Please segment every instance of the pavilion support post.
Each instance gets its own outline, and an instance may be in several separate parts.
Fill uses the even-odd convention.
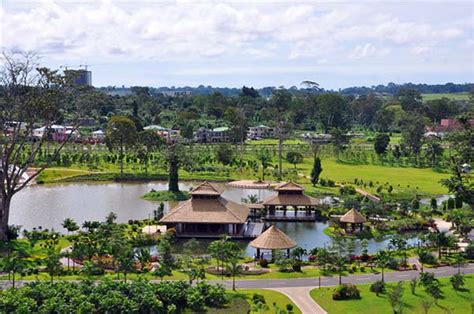
[[[286,204],[284,207],[283,205],[283,214],[285,218],[286,216],[287,208]]]
[[[255,259],[260,260],[260,250],[261,249],[257,248],[257,258]]]
[[[290,256],[290,249],[287,249],[287,258],[291,257]]]
[[[296,218],[298,210],[298,206],[294,206],[294,215]]]

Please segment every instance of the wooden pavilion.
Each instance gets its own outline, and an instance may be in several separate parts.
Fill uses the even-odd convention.
[[[227,235],[231,237],[243,237],[245,226],[249,213],[249,208],[245,206],[226,199],[221,196],[222,192],[217,187],[206,181],[199,185],[191,191],[191,199],[181,203],[175,207],[159,221],[164,224],[169,228],[175,228],[177,237],[198,237],[209,238],[218,237],[222,235]]]
[[[317,208],[320,203],[318,199],[309,196],[304,194],[304,188],[300,185],[290,181],[290,182],[280,184],[274,189],[279,194],[267,198],[262,204],[264,208],[263,211],[265,214],[265,219],[275,221],[281,220],[284,221],[315,221],[317,216]],[[293,213],[287,216],[289,210]]]
[[[343,226],[346,231],[354,232],[359,228],[361,232],[363,229],[363,225],[366,221],[366,218],[361,214],[354,208],[350,210],[339,219],[340,222]],[[349,224],[351,228],[349,230],[348,228]]]
[[[298,245],[298,244],[289,237],[282,231],[273,225],[255,239],[249,243],[252,247],[256,248],[257,252],[256,257],[260,258],[260,249],[273,251],[276,250],[287,250],[287,255],[289,258],[290,250]],[[273,259],[273,252],[272,257]]]

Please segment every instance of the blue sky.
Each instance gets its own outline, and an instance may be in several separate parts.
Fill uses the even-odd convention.
[[[148,85],[153,86],[189,86],[205,85],[239,87],[243,85],[261,86],[298,86],[304,80],[318,81],[323,87],[334,89],[353,86],[411,82],[419,83],[474,82],[474,5],[470,2],[418,1],[346,1],[262,2],[174,1],[16,1],[4,0],[0,11],[1,25],[1,40],[3,49],[33,50],[39,53],[44,64],[54,68],[64,64],[75,66],[86,63],[91,66],[94,86]]]

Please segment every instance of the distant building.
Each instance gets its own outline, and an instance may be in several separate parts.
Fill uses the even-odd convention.
[[[92,132],[91,136],[93,141],[94,142],[99,143],[103,143],[105,140],[105,132],[102,130],[99,130]]]
[[[157,125],[152,125],[144,127],[144,130],[151,130],[156,132],[156,134],[163,138],[168,144],[177,142],[181,139],[181,135],[180,130],[175,129],[175,130],[167,128]]]
[[[426,127],[425,137],[430,137],[435,136],[440,137],[444,137],[446,133],[454,132],[458,131],[462,129],[462,124],[456,119],[441,119],[440,124],[433,127]],[[474,126],[474,119],[467,120],[469,121],[467,122],[472,126]]]
[[[249,139],[255,140],[267,138],[271,138],[276,136],[275,129],[264,125],[259,125],[257,126],[248,128],[247,137]]]
[[[194,136],[195,142],[200,143],[214,143],[227,142],[230,140],[229,135],[229,128],[227,127],[220,127],[212,129],[203,128],[199,128],[194,134]]]
[[[41,139],[47,136],[47,139],[58,142],[63,142],[68,140],[72,140],[72,141],[80,139],[80,134],[72,126],[52,125],[48,128],[44,126],[33,130],[33,137],[37,139]]]
[[[73,82],[78,85],[88,86],[92,86],[92,76],[91,71],[83,69],[73,70],[68,69],[70,70],[65,70],[64,72],[66,75],[71,77]]]

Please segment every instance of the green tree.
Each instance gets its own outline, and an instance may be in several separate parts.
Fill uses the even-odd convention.
[[[0,241],[8,241],[9,230],[10,204],[14,196],[36,178],[59,157],[62,150],[79,126],[82,118],[88,114],[96,103],[95,92],[90,89],[77,86],[65,75],[61,75],[57,71],[42,67],[38,63],[38,58],[34,53],[28,52],[2,52],[0,67],[0,77],[2,88],[0,106],[0,134],[2,134],[0,144],[1,169],[0,174]],[[38,162],[42,155],[45,144],[49,143],[52,132],[52,125],[61,120],[65,111],[71,112],[68,116],[68,124],[72,126],[72,131],[63,142],[53,146],[47,157]],[[38,125],[44,127],[44,135],[32,142],[31,135]],[[35,171],[26,173],[34,167]]]
[[[12,252],[6,256],[1,259],[0,260],[0,267],[1,271],[8,273],[9,279],[11,279],[13,289],[15,287],[16,279],[16,274],[24,270],[25,264],[22,258],[21,259],[17,252]]]
[[[159,148],[165,144],[165,140],[161,137],[153,130],[144,130],[138,133],[138,154],[140,159],[144,166],[145,172],[147,172],[148,168],[148,163],[150,159],[151,154]]]
[[[135,124],[131,119],[125,116],[117,116],[119,115],[111,117],[107,125],[106,136],[106,143],[108,147],[111,151],[118,150],[119,156],[120,173],[123,174],[123,162],[125,151],[129,148],[136,144],[137,136],[137,132]]]
[[[376,259],[376,264],[380,269],[381,267],[381,273],[382,277],[381,278],[382,282],[384,282],[384,272],[385,270],[388,266],[392,258],[391,254],[389,251],[385,250],[378,251],[375,257]]]
[[[299,152],[294,151],[290,151],[286,153],[286,158],[289,163],[293,164],[295,169],[297,164],[303,162],[303,155]]]
[[[387,134],[383,133],[379,133],[375,136],[374,143],[374,149],[376,153],[380,156],[380,155],[384,155],[387,151],[388,146],[390,141],[390,137]]]
[[[231,163],[233,158],[234,152],[231,146],[232,145],[230,145],[226,143],[223,143],[218,145],[216,153],[216,159],[225,166],[230,164]]]
[[[314,158],[313,167],[311,173],[311,182],[313,185],[314,186],[318,183],[321,172],[322,174],[323,169],[322,167],[320,158],[315,156]]]
[[[134,254],[133,250],[129,248],[125,248],[122,252],[118,258],[118,268],[119,272],[122,272],[124,276],[124,282],[128,281],[127,280],[127,274],[133,271],[134,269],[134,263],[135,259],[134,258]]]
[[[392,308],[394,314],[398,314],[402,313],[403,307],[402,296],[403,298],[403,282],[399,281],[398,283],[391,288],[388,294],[388,298]]]
[[[257,151],[257,158],[260,162],[262,167],[262,173],[261,180],[264,181],[265,181],[265,173],[266,167],[267,169],[270,164],[271,160],[271,156],[269,151],[267,151],[269,150],[264,148]]]
[[[49,248],[47,253],[47,257],[45,258],[46,268],[47,271],[50,276],[50,279],[52,283],[54,279],[54,276],[59,274],[60,273],[62,269],[62,265],[60,259],[61,259],[61,255],[56,248]]]
[[[465,284],[465,279],[463,275],[459,273],[450,277],[450,282],[454,290],[461,290],[462,288]]]
[[[415,157],[415,163],[418,164],[418,158],[422,147],[426,123],[424,117],[413,113],[409,114],[405,114],[404,118],[403,118],[401,127],[402,139],[402,143],[407,146]]]

